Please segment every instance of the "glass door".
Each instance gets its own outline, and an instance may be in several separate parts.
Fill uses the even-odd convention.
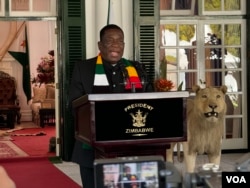
[[[197,84],[218,87],[225,84],[228,88],[226,100],[228,108],[225,123],[225,131],[223,141],[223,149],[240,149],[247,148],[247,123],[246,114],[247,108],[242,104],[246,104],[246,53],[245,51],[246,47],[245,40],[246,42],[245,29],[246,25],[245,20],[232,20],[186,21],[176,21],[162,20],[160,26],[161,44],[160,48],[161,76],[173,81],[176,88],[182,83],[182,90],[187,90],[191,91],[192,86]]]

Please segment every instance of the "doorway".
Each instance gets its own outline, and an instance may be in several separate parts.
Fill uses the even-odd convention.
[[[15,127],[21,128],[22,126],[32,128],[32,125],[37,128],[41,127],[40,109],[47,109],[54,112],[46,115],[46,122],[42,122],[47,126],[54,124],[55,130],[53,137],[58,138],[58,127],[56,121],[56,116],[57,92],[55,86],[57,76],[57,37],[55,33],[56,24],[56,20],[40,20],[38,21],[0,21],[0,28],[5,28],[0,31],[1,36],[0,41],[0,70],[7,73],[15,78],[16,82],[16,91],[18,103],[20,107],[21,119],[20,124],[15,123]],[[28,64],[24,64],[14,57],[9,51],[25,53],[28,54],[29,60]],[[59,148],[57,147],[56,156],[59,152]],[[0,128],[0,130],[7,130],[7,128]]]

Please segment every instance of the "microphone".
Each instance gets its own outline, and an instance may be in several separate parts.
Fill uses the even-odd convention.
[[[126,68],[124,63],[120,62],[119,65],[120,68],[123,74],[124,84],[125,88],[128,83],[127,82],[129,81],[129,77],[128,72]],[[130,83],[131,88],[131,92],[134,93],[136,92],[135,84],[137,83]]]
[[[123,75],[123,79],[124,79],[123,83],[126,87],[127,81],[129,78],[127,70],[125,66],[126,65],[121,62],[118,63],[118,64]]]
[[[135,60],[134,65],[138,73],[138,75],[141,80],[142,85],[146,84],[144,83],[147,82],[147,74],[143,65],[143,64],[140,63],[136,61]]]
[[[132,64],[135,68],[138,74],[138,76],[140,80],[140,82],[144,89],[145,86],[145,83],[147,79],[146,73],[144,69],[140,63],[136,61],[131,61]],[[127,80],[128,82],[129,78],[128,72],[124,63],[120,62],[118,63],[120,64],[118,64],[123,74],[124,78],[124,83],[125,87],[127,84]],[[131,83],[130,82],[131,88],[131,92],[134,93],[136,92],[136,84],[138,83],[133,83],[135,82]]]
[[[148,83],[148,79],[147,74],[145,70],[145,66],[141,63],[140,63],[137,61],[133,62],[133,63],[138,73],[139,78],[141,79],[141,83],[143,87],[143,91],[145,91]]]

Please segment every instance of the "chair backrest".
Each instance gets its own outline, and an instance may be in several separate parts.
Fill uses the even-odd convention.
[[[15,78],[6,73],[2,71],[0,71],[0,105],[15,105],[17,97],[16,92],[16,83]]]

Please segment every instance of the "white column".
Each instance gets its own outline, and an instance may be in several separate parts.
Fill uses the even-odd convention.
[[[96,33],[97,27],[96,18],[98,15],[97,16],[96,5],[96,0],[86,0],[85,3],[86,8],[85,12],[86,12],[85,18],[86,24],[86,58],[91,58],[97,55],[98,50],[97,43]]]
[[[99,33],[102,27],[103,28],[106,24],[107,26],[108,10],[108,0],[96,0],[96,21],[97,25],[95,34],[96,34],[96,41],[97,41],[101,40],[99,38]]]
[[[110,20],[109,24],[115,24],[121,27],[122,27],[122,4],[121,0],[110,0],[110,17],[109,22]]]
[[[125,42],[124,57],[128,59],[133,59],[133,49],[134,51],[133,44],[133,0],[128,0],[124,1],[121,0],[121,8],[119,11],[121,12],[122,22],[122,28],[124,32],[125,38]]]

